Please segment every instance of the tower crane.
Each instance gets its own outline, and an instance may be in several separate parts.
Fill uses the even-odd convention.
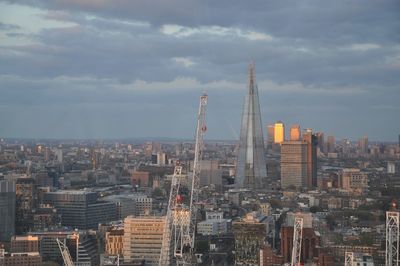
[[[179,165],[175,166],[174,173],[172,180],[165,225],[164,229],[161,254],[160,255],[159,265],[169,265],[172,254],[178,265],[188,265],[193,264],[193,254],[195,239],[195,232],[198,208],[198,204],[200,191],[200,163],[202,159],[203,149],[203,137],[206,131],[205,115],[208,96],[204,93],[200,98],[199,110],[198,110],[196,134],[195,141],[195,153],[192,177],[190,191],[190,200],[188,206],[183,203],[183,200],[179,193],[182,169]]]
[[[74,266],[74,263],[71,256],[67,246],[57,238],[56,237],[56,241],[57,243],[62,256],[64,263],[65,266]]]
[[[301,261],[301,245],[302,241],[303,223],[303,218],[301,217],[295,217],[294,226],[293,240],[293,244],[291,262],[291,266],[299,266]]]

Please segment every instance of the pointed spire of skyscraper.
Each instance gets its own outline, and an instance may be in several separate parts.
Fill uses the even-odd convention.
[[[255,79],[255,66],[253,62],[249,66],[249,76],[248,93],[245,98],[245,100],[242,117],[241,131],[238,155],[236,169],[236,178],[235,183],[237,188],[258,188],[265,187],[266,183],[267,173],[264,149],[264,143],[260,110],[258,94],[258,90]]]

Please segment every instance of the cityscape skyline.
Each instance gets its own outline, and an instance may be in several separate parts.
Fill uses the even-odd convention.
[[[398,118],[400,92],[398,88],[399,51],[396,31],[399,24],[398,3],[394,1],[353,3],[337,2],[327,5],[314,1],[292,4],[266,2],[217,4],[174,1],[169,4],[151,8],[140,1],[111,3],[99,1],[89,4],[85,2],[1,1],[0,34],[2,39],[0,61],[0,110],[4,115],[0,116],[0,136],[32,138],[99,138],[166,137],[189,138],[193,135],[192,121],[198,95],[205,89],[210,97],[208,139],[239,139],[241,107],[246,85],[245,78],[246,66],[253,58],[257,65],[261,112],[265,125],[282,119],[287,125],[298,124],[341,138],[357,139],[366,134],[372,140],[395,141],[400,130]],[[198,16],[207,11],[208,17]],[[226,12],[238,15],[229,17]]]

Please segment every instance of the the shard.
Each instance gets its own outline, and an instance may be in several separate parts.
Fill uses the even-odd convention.
[[[253,62],[249,67],[249,76],[248,91],[245,99],[242,116],[241,127],[241,131],[236,169],[236,175],[235,184],[237,188],[259,188],[266,187],[267,176],[267,172],[264,148],[264,143],[258,93],[258,88],[255,79],[255,68]]]

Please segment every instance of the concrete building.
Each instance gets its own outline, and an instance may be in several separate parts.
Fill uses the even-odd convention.
[[[346,190],[357,190],[361,192],[362,191],[368,187],[368,177],[367,173],[361,172],[361,170],[359,169],[343,169],[340,173],[339,182],[340,180],[340,187]]]
[[[292,125],[290,129],[290,140],[293,141],[299,141],[301,137],[300,125]]]
[[[353,265],[371,266],[374,266],[374,261],[372,255],[368,253],[359,253],[353,252]]]
[[[282,143],[281,150],[281,188],[287,188],[291,186],[298,187],[302,187],[306,186],[307,182],[307,151],[308,145],[303,141],[286,141]]]
[[[283,256],[279,255],[276,254],[270,245],[263,245],[260,250],[260,254],[259,263],[260,266],[272,266],[283,265],[284,263],[284,261]]]
[[[281,254],[283,255],[285,263],[291,261],[291,256],[293,245],[293,227],[295,216],[300,215],[303,217],[303,229],[301,251],[301,259],[302,263],[312,262],[313,258],[318,258],[318,248],[320,245],[320,236],[319,232],[315,231],[313,227],[312,221],[313,219],[311,213],[300,214],[288,213],[285,223],[281,226]]]
[[[42,264],[42,259],[39,253],[40,252],[23,252],[19,253],[8,253],[0,254],[0,266],[3,260],[3,265],[10,266],[19,266],[23,265],[30,266],[41,266]]]
[[[36,209],[36,194],[37,196],[35,180],[32,178],[27,177],[25,178],[18,178],[16,181],[16,234],[22,234],[30,230],[33,226],[33,215],[32,210]]]
[[[303,135],[303,139],[307,144],[307,172],[306,187],[310,189],[316,188],[317,186],[317,150],[318,140],[317,136],[313,133],[311,129],[307,129],[305,133]]]
[[[334,153],[336,149],[335,139],[334,136],[328,136],[327,139],[327,153]]]
[[[275,123],[274,128],[274,143],[279,144],[281,144],[284,140],[285,142],[285,128],[283,122],[279,121]]]
[[[165,222],[164,217],[147,216],[143,217],[137,217],[129,216],[124,219],[124,223],[123,252],[124,262],[131,263],[135,265],[148,265],[152,266],[158,265],[159,261]]]
[[[116,214],[118,220],[124,220],[127,216],[132,215],[136,216],[143,215],[147,215],[151,214],[152,210],[153,199],[148,197],[149,196],[139,193],[132,194],[127,194],[113,195],[105,197],[101,200],[114,203],[116,207]]]
[[[67,246],[75,265],[99,265],[100,262],[98,248],[98,241],[96,233],[93,231],[56,231],[52,232],[32,232],[31,235],[39,237],[39,243],[40,253],[43,258],[43,262],[55,262],[60,264],[62,263],[62,259],[56,239],[58,239],[63,242]]]
[[[240,141],[239,142],[239,149],[237,157],[236,174],[235,184],[236,188],[260,188],[269,186],[269,182],[267,182],[267,173],[262,125],[259,101],[258,90],[255,78],[255,68],[254,64],[250,64],[249,69],[249,78],[248,91],[246,96],[242,115]]]
[[[239,221],[234,221],[232,224],[235,240],[235,261],[236,265],[259,265],[260,255],[259,257],[259,252],[265,241],[267,234],[267,226],[259,217],[256,213],[248,213],[245,218]],[[262,216],[262,220],[266,217]]]
[[[11,241],[10,252],[14,253],[33,252],[39,252],[39,238],[36,236],[28,235],[26,236],[12,236]]]
[[[227,220],[223,219],[210,219],[208,220],[199,222],[197,225],[197,233],[203,235],[215,235],[213,236],[225,234],[227,233]]]
[[[97,228],[99,223],[104,223],[116,220],[116,208],[114,203],[110,202],[102,202],[98,201],[97,193],[88,191],[66,190],[61,190],[54,192],[49,192],[44,194],[44,201],[46,204],[50,204],[56,208],[61,217],[61,224],[65,226],[69,226],[80,229],[93,229]]]
[[[270,145],[273,143],[274,143],[274,139],[275,139],[274,135],[274,131],[275,131],[274,125],[267,125],[267,144]]]
[[[223,212],[206,212],[206,220],[202,221],[197,224],[197,233],[203,235],[217,235],[226,234],[228,230],[228,223],[230,223],[230,220],[226,219],[223,218]]]
[[[123,254],[123,243],[124,229],[122,228],[111,228],[107,233],[106,231],[105,240],[105,254],[108,256],[118,256],[116,255],[122,256]]]
[[[200,163],[201,172],[200,173],[200,185],[201,187],[213,185],[216,186],[221,186],[222,184],[222,169],[221,169],[219,164],[219,160],[201,160]],[[194,163],[191,163],[191,168],[193,164]]]
[[[15,226],[16,204],[16,199],[15,182],[11,181],[0,181],[0,242],[9,242],[11,238],[15,233]]]
[[[147,171],[137,171],[135,170],[132,175],[131,180],[131,184],[135,186],[136,185],[138,185],[140,187],[145,187],[149,186],[150,173]]]
[[[368,138],[369,137],[365,136],[360,139],[359,138],[358,145],[358,149],[361,154],[367,154],[368,152]]]

